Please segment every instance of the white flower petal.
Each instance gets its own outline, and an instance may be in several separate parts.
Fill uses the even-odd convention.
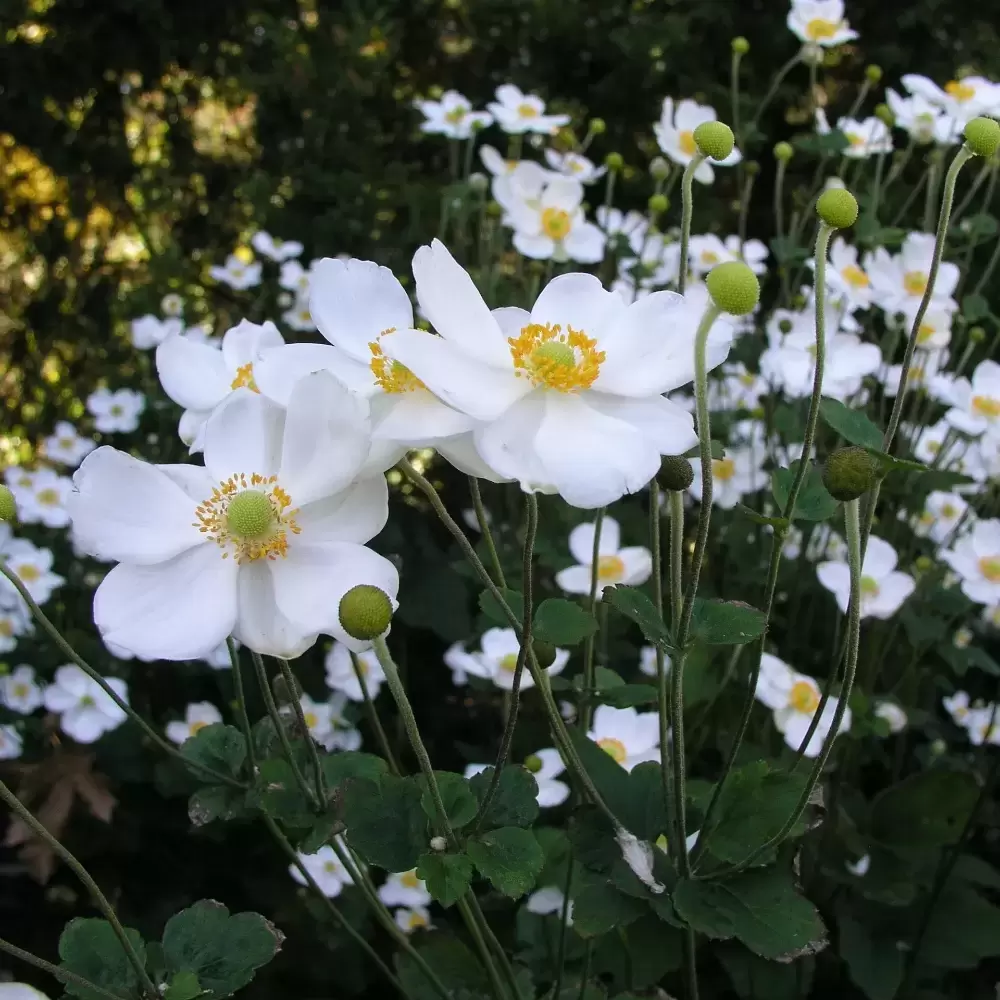
[[[288,405],[294,387],[298,381],[307,375],[319,371],[329,371],[350,389],[369,395],[375,388],[374,376],[370,368],[348,357],[345,352],[328,344],[294,343],[267,351],[254,366],[254,379],[261,393],[282,406]]]
[[[372,398],[373,435],[378,438],[410,443],[418,445],[470,431],[475,425],[473,418],[448,406],[427,390],[418,389],[404,393],[379,393]]]
[[[570,553],[583,565],[588,566],[592,560],[596,522],[589,522],[576,525],[570,533],[568,543]],[[616,554],[620,547],[620,528],[618,522],[610,516],[605,516],[602,522],[598,554],[600,556]]]
[[[307,545],[331,542],[348,542],[362,544],[374,537],[385,526],[388,516],[388,487],[384,476],[379,475],[364,479],[352,484],[343,491],[301,507],[295,519],[302,531],[297,540]]]
[[[185,409],[198,410],[212,410],[231,390],[232,377],[228,372],[221,351],[176,333],[165,339],[156,350],[156,366],[162,387],[168,396]]]
[[[290,659],[297,657],[315,644],[318,630],[310,630],[297,621],[290,620],[278,606],[276,599],[276,585],[272,570],[275,565],[286,561],[278,559],[274,563],[258,560],[240,567],[238,582],[238,609],[233,634],[242,644],[259,653]]]
[[[250,364],[254,364],[262,352],[268,349],[282,346],[285,342],[273,322],[267,321],[262,324],[256,324],[244,319],[224,334],[222,341],[222,355],[228,369],[235,372],[237,368]]]
[[[284,424],[284,413],[278,405],[248,389],[239,389],[232,393],[208,421],[205,428],[205,464],[214,480],[221,482],[236,474],[271,476],[277,473],[281,452],[281,443]]]
[[[626,312],[626,308],[620,296],[605,289],[597,277],[583,273],[568,273],[555,278],[547,284],[538,297],[531,310],[530,322],[543,325],[549,324],[561,325],[564,335],[571,327],[599,340],[604,347],[602,334],[611,329]]]

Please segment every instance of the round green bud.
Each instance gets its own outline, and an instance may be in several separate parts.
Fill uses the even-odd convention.
[[[896,119],[894,114],[887,104],[881,103],[875,107],[875,116],[881,120],[887,127],[894,127]]]
[[[731,44],[732,52],[740,56],[747,54],[750,49],[750,44],[747,38],[740,36],[732,38]]]
[[[610,171],[614,172],[618,172],[622,170],[624,165],[624,159],[620,153],[612,152],[605,157],[605,164]]]
[[[925,555],[921,555],[915,561],[915,567],[919,573],[925,573],[929,571],[933,568],[934,564],[933,560],[929,557]]]
[[[786,318],[779,320],[778,327],[780,332],[784,334],[790,333],[793,327],[792,321]]]
[[[592,118],[589,124],[589,131],[594,135],[599,135],[606,132],[606,123],[604,119],[600,118]]]
[[[549,643],[536,640],[531,644],[537,661],[540,667],[546,669],[554,664],[557,654],[557,648],[553,645]]]
[[[734,315],[745,315],[753,311],[759,301],[760,291],[759,281],[751,269],[741,261],[732,261],[719,264],[709,272],[706,282],[711,298],[722,311]]]
[[[993,119],[985,117],[977,117],[968,122],[963,130],[967,147],[974,153],[985,158],[991,157],[1000,143],[1000,124]]]
[[[774,147],[773,152],[776,160],[786,163],[790,161],[794,154],[794,149],[790,143],[783,141],[777,143]]]
[[[650,175],[656,180],[665,180],[669,175],[671,171],[671,167],[669,162],[665,158],[657,156],[651,161],[649,169]]]
[[[469,175],[468,182],[471,189],[479,193],[485,192],[489,186],[489,180],[482,172],[474,172]]]
[[[690,462],[682,456],[666,456],[662,458],[658,480],[663,488],[670,491],[679,492],[686,490],[692,484],[694,477],[693,467]]]
[[[971,342],[976,343],[980,343],[984,341],[986,337],[986,331],[980,326],[974,326],[968,329],[968,337]]]
[[[744,171],[749,175],[757,175],[760,171],[760,164],[754,160],[748,160],[744,162]]]
[[[392,604],[388,596],[379,588],[371,585],[363,584],[351,588],[341,599],[338,612],[340,623],[349,636],[361,640],[371,640],[383,634],[389,626],[393,612]]]
[[[882,68],[879,65],[871,64],[866,67],[865,74],[869,84],[876,85],[881,81],[883,74]]]
[[[700,152],[707,157],[717,161],[724,160],[732,153],[735,142],[734,134],[729,126],[719,121],[702,122],[694,129],[693,138]]]
[[[15,499],[11,490],[5,485],[0,484],[0,522],[8,522],[16,520],[17,510]]]
[[[827,459],[823,469],[823,481],[829,493],[837,500],[846,501],[854,500],[870,490],[877,483],[879,467],[877,460],[861,447],[850,446],[835,450]]]
[[[654,194],[649,198],[648,203],[649,210],[654,214],[661,214],[666,212],[669,207],[669,200],[664,194]]]
[[[937,757],[941,756],[947,752],[948,746],[946,742],[940,738],[938,738],[931,742],[929,749],[932,756]]]
[[[858,218],[858,205],[854,196],[844,188],[832,188],[825,191],[818,199],[816,207],[817,215],[828,225],[837,229],[844,229],[853,225]]]
[[[530,755],[525,759],[524,764],[525,769],[534,774],[538,773],[542,769],[543,763],[539,757],[535,755]]]
[[[486,214],[492,218],[499,218],[503,213],[502,207],[496,201],[489,201],[486,206]]]

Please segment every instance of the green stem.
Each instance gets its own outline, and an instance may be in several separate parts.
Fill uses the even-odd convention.
[[[933,211],[937,198],[938,185],[940,178],[940,159],[936,150],[932,155],[928,175],[928,181],[926,190],[922,228],[924,232],[929,231],[933,221]]]
[[[781,241],[785,236],[784,216],[784,182],[787,169],[787,160],[783,158],[778,160],[775,173],[774,200],[773,206],[774,210],[776,238]],[[780,269],[782,292],[782,301],[786,303],[790,300],[791,296],[790,282],[791,274],[787,265],[783,264]]]
[[[592,712],[592,702],[595,685],[595,658],[596,632],[588,636],[585,641],[583,671],[583,688],[581,694],[580,726],[584,733],[589,731]],[[600,508],[596,513],[592,546],[592,554],[590,584],[588,600],[588,612],[593,618],[596,609],[599,578],[600,542],[605,514],[604,508]]]
[[[230,635],[226,641],[231,663],[233,681],[237,704],[237,711],[241,727],[247,747],[247,757],[250,764],[251,777],[256,776],[257,766],[251,726],[248,714],[239,653],[234,640]]]
[[[669,815],[669,804],[671,800],[671,789],[670,772],[667,754],[669,743],[669,718],[668,685],[664,651],[658,643],[654,648],[655,655],[657,686],[657,705],[659,721],[661,792],[665,809]],[[663,617],[663,600],[662,557],[660,531],[661,511],[661,495],[656,477],[650,483],[650,507],[649,518],[650,544],[653,566],[652,578],[654,603],[659,617]],[[671,491],[671,514],[674,491]],[[674,834],[671,830],[668,846]]]
[[[1000,262],[1000,238],[996,243],[982,275],[973,290],[973,295],[980,295],[992,277],[993,273]]]
[[[738,227],[737,231],[741,257],[746,239],[749,207],[757,174],[756,172],[746,171],[740,204],[738,219]]]
[[[32,831],[36,837],[42,841],[69,867],[88,890],[94,902],[112,928],[137,976],[145,996],[151,1000],[159,997],[158,991],[146,972],[144,964],[132,944],[113,907],[89,873],[73,854],[30,812],[4,782],[0,780],[0,797],[7,805]]]
[[[495,581],[500,588],[505,589],[507,585],[498,553],[492,534],[488,516],[483,503],[479,480],[473,476],[469,476],[470,489],[478,524],[493,566]]]
[[[560,911],[560,927],[556,958],[556,973],[551,993],[554,1000],[559,999],[564,972],[565,953],[567,938],[569,908],[572,885],[574,856],[571,848],[568,859],[566,876],[563,887],[563,899]]]
[[[669,492],[670,530],[670,550],[669,585],[672,628],[676,632],[679,628],[683,604],[683,553],[684,531],[684,495],[682,491],[674,490]]]
[[[683,948],[686,983],[687,1000],[699,1000],[699,990],[697,976],[696,950],[697,944],[694,929],[689,928],[684,932],[683,943]]]
[[[298,693],[299,688],[287,660],[276,656],[281,673],[292,699],[292,705],[298,725],[309,750],[317,800],[322,804],[326,801],[325,779],[316,742],[311,735],[304,713]]]
[[[84,988],[110,1000],[121,1000],[120,994],[111,992],[74,973],[53,964],[0,938],[0,950],[37,968],[48,973],[64,984],[69,983]]]
[[[386,733],[382,725],[369,690],[362,665],[357,655],[351,650],[350,657],[353,670],[361,691],[368,720],[376,736],[380,749],[392,772],[397,775],[401,773]]]
[[[748,125],[747,130],[748,135],[755,130],[762,115],[777,93],[778,89],[788,74],[802,59],[801,49],[779,69],[773,80],[754,117]]]
[[[731,125],[732,129],[735,134],[739,134],[739,100],[740,66],[742,58],[742,53],[734,50],[732,54],[731,63]]]
[[[682,213],[679,274],[678,281],[678,292],[683,295],[685,290],[687,275],[689,268],[689,246],[693,207],[693,183],[694,173],[705,159],[705,155],[698,151],[684,170],[682,181]]]
[[[457,906],[470,933],[483,959],[492,989],[498,1000],[506,1000],[508,994],[492,960],[490,952],[482,927],[476,919],[468,901],[469,894],[465,897],[460,898],[457,902]]]
[[[225,784],[233,787],[244,788],[244,784],[221,772],[190,759],[181,754],[178,748],[167,741],[128,704],[100,674],[83,659],[63,636],[34,600],[20,579],[8,566],[4,559],[0,559],[0,572],[15,588],[28,607],[33,617],[65,656],[88,675],[130,719],[137,723],[149,739],[163,751],[189,768],[209,778],[216,784]]]

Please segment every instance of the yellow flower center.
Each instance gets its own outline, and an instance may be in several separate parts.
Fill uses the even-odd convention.
[[[36,500],[41,504],[51,506],[57,506],[61,500],[59,494],[54,488],[47,488],[40,491],[36,496]]]
[[[713,460],[713,475],[715,479],[725,482],[731,480],[735,474],[735,464],[732,459],[725,458],[723,459]]]
[[[909,271],[904,274],[903,279],[903,285],[906,292],[912,296],[923,295],[927,288],[928,281],[928,277],[926,273],[921,271]]]
[[[113,404],[109,409],[109,413],[114,416],[119,416],[123,415],[123,409],[121,405],[117,404]]]
[[[32,564],[24,564],[18,567],[15,567],[15,571],[21,580],[25,583],[37,582],[41,576],[41,570],[36,566]]]
[[[29,692],[29,686],[24,682],[13,685],[13,696],[19,698],[24,698],[28,696]]]
[[[327,860],[323,866],[323,870],[326,874],[337,875],[339,871],[338,863],[333,860]]]
[[[752,387],[754,385],[756,376],[752,373],[746,373],[738,376],[738,381],[744,386],[748,388]]]
[[[816,42],[834,37],[839,29],[839,24],[823,18],[814,18],[807,23],[805,27],[806,36],[812,41]]]
[[[862,596],[876,596],[879,592],[880,588],[876,580],[869,576],[863,576],[860,582],[860,588]]]
[[[604,738],[597,741],[597,745],[612,757],[617,763],[623,764],[627,757],[627,750],[624,744],[620,740],[613,738]]]
[[[571,173],[581,173],[584,169],[584,164],[578,160],[568,157],[564,164]]]
[[[708,250],[704,250],[700,255],[701,262],[706,265],[713,265],[719,262],[719,256],[715,252]]]
[[[452,124],[458,124],[462,122],[468,113],[468,109],[461,107],[456,107],[445,114],[445,120]]]
[[[991,583],[1000,583],[1000,557],[984,557],[979,560],[979,568],[984,577]]]
[[[550,207],[543,210],[541,216],[541,229],[546,236],[557,242],[564,240],[568,235],[572,226],[571,216],[564,210]]]
[[[95,699],[90,694],[85,694],[80,698],[79,705],[82,707],[90,708],[95,706]]]
[[[980,415],[989,419],[995,419],[1000,417],[1000,399],[987,396],[974,396],[972,400],[972,409]]]
[[[863,147],[866,141],[864,136],[858,133],[848,132],[845,134],[850,146],[854,148]]]
[[[947,94],[959,102],[966,102],[974,98],[976,93],[975,88],[971,85],[955,80],[947,82],[944,88]]]
[[[201,730],[209,725],[209,723],[205,721],[195,721],[189,725],[189,733],[192,737]]]
[[[558,324],[527,324],[517,338],[508,338],[517,377],[525,376],[531,379],[534,385],[562,392],[573,392],[590,387],[598,377],[600,366],[605,361],[605,352],[597,350],[596,340],[569,326],[566,334],[562,334],[562,326]]]
[[[952,519],[958,515],[957,509],[950,503],[945,503],[941,509],[941,516],[947,519]]]
[[[841,275],[848,284],[856,288],[863,288],[870,286],[870,280],[864,271],[856,265],[848,265],[841,271]]]
[[[238,564],[264,558],[271,560],[287,555],[288,534],[298,534],[301,530],[293,518],[298,509],[291,509],[292,499],[277,483],[277,476],[266,477],[255,473],[249,476],[237,473],[214,488],[211,496],[195,509],[197,520],[193,523],[201,532],[210,536],[223,551],[223,559],[233,553]]]
[[[820,699],[819,693],[814,685],[804,680],[799,680],[793,686],[789,693],[788,706],[801,713],[811,715],[815,712],[819,705]]]
[[[417,876],[415,870],[413,870],[403,874],[400,878],[400,884],[409,889],[415,889],[419,887],[420,881]]]
[[[919,326],[917,334],[917,344],[924,344],[933,338],[937,331],[933,325],[925,321]]]
[[[14,629],[12,621],[8,618],[0,619],[0,636],[7,638],[12,638]]]
[[[606,555],[599,558],[597,566],[597,571],[598,579],[604,582],[615,582],[622,579],[625,574],[625,567],[624,563],[620,557],[616,555]]]
[[[238,367],[235,377],[231,383],[231,389],[247,388],[256,393],[259,393],[259,389],[255,381],[253,371],[253,363],[248,363]]]
[[[308,730],[314,730],[318,724],[318,717],[315,712],[308,711],[303,713],[303,717]]]
[[[518,113],[520,117],[530,119],[538,117],[539,113],[536,107],[528,103],[523,103],[518,106]]]
[[[682,130],[678,136],[678,144],[682,153],[688,156],[694,156],[697,152],[697,145],[695,141],[693,131],[687,130]]]
[[[58,439],[57,443],[61,448],[65,449],[69,449],[73,447],[75,443],[73,438],[66,437],[62,437]]]
[[[372,354],[370,368],[378,385],[386,392],[395,394],[404,393],[426,388],[423,382],[418,378],[402,363],[389,359],[384,353],[378,341],[369,342],[369,348]],[[395,328],[389,328],[379,333],[379,338],[394,331]]]
[[[499,665],[502,670],[511,674],[515,672],[518,658],[518,654],[510,653],[502,657],[499,661]]]
[[[428,919],[422,914],[418,912],[411,912],[408,917],[408,926],[410,930],[413,930],[426,927],[428,924]]]

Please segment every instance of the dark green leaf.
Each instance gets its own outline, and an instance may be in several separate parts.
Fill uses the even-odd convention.
[[[987,317],[990,313],[989,302],[983,295],[971,294],[964,297],[962,304],[962,316],[971,323],[975,323]]]
[[[503,627],[510,627],[511,623],[501,607],[489,590],[483,590],[479,597],[479,604],[482,611],[490,620]],[[500,591],[506,603],[510,607],[519,623],[523,620],[523,596],[522,592],[506,589]]]
[[[473,864],[465,854],[448,854],[428,853],[421,856],[417,863],[417,876],[425,881],[427,889],[435,900],[448,908],[466,894],[473,874]]]
[[[605,587],[602,599],[639,626],[647,640],[652,644],[666,650],[672,646],[672,637],[663,620],[649,597],[635,588],[623,586]]]
[[[467,852],[481,874],[487,878],[498,891],[512,898],[518,898],[530,890],[544,863],[544,855],[538,841],[530,831],[515,827],[503,827],[480,835],[468,841]]]
[[[942,893],[933,910],[920,955],[923,964],[949,969],[973,969],[984,959],[1000,955],[1000,910],[969,885],[951,881]]]
[[[194,1000],[205,992],[201,986],[197,975],[192,972],[182,972],[174,975],[163,995],[165,1000]]]
[[[846,441],[863,447],[881,450],[883,435],[879,429],[867,416],[863,411],[851,409],[839,401],[825,397],[820,403],[820,414],[825,423],[840,434]]]
[[[619,819],[629,831],[641,840],[654,843],[661,834],[666,834],[670,825],[665,806],[661,770],[657,762],[644,762],[635,766],[627,777],[627,792],[624,803],[617,813]]]
[[[386,773],[377,782],[362,778],[351,781],[344,791],[343,812],[349,841],[365,860],[391,872],[404,872],[414,868],[418,857],[425,852],[428,844],[427,819],[421,804],[421,787],[411,778],[401,778]]]
[[[216,820],[227,821],[243,817],[247,814],[247,791],[229,786],[218,785],[201,788],[190,797],[188,804],[188,814],[193,826],[202,826]]]
[[[870,1000],[893,1000],[901,983],[903,971],[903,954],[897,946],[896,936],[873,932],[873,928],[864,925],[843,911],[838,917],[839,943],[839,952],[847,965],[851,980],[859,987]]]
[[[604,750],[574,727],[569,730],[570,737],[583,765],[610,809],[617,816],[628,807],[629,800],[628,787],[628,773]]]
[[[697,599],[694,605],[692,623],[692,635],[695,640],[710,645],[744,644],[760,636],[765,631],[766,621],[764,613],[742,602]]]
[[[282,758],[272,758],[260,762],[254,785],[248,794],[247,803],[260,809],[287,827],[305,829],[312,825],[316,817],[312,806],[303,793],[288,761]]]
[[[821,471],[813,464],[808,471],[796,502],[796,509],[790,520],[821,521],[832,516],[838,509],[838,503],[829,493],[823,483]],[[772,475],[772,491],[780,510],[786,508],[799,463],[795,461],[790,468],[775,469]]]
[[[774,527],[785,526],[790,523],[786,518],[778,516],[766,516],[761,514],[742,504],[737,504],[735,509],[741,514],[755,523]]]
[[[436,779],[450,824],[455,828],[461,828],[473,820],[478,812],[478,802],[467,779],[457,773],[447,772],[435,772]],[[438,822],[439,818],[433,797],[422,777],[416,779],[422,788],[421,805],[427,818],[434,822]]]
[[[587,872],[582,878],[573,898],[573,924],[575,931],[585,937],[595,937],[616,928],[628,925],[648,911],[644,901],[620,891],[608,878]]]
[[[882,791],[873,802],[871,814],[871,831],[876,840],[887,846],[903,850],[941,847],[957,841],[979,794],[979,786],[975,778],[967,772],[935,769],[912,775],[901,782]]]
[[[65,927],[59,939],[60,966],[123,998],[134,998],[140,995],[138,976],[111,925],[102,918],[80,918],[72,919]],[[100,995],[84,987],[71,983],[64,983],[66,993],[84,1000],[100,1000]],[[141,961],[145,962],[145,946],[138,932],[130,928],[125,928],[126,935]]]
[[[328,792],[334,792],[350,780],[358,778],[377,780],[388,771],[388,766],[382,758],[372,754],[349,751],[339,751],[321,756],[321,763],[327,786]]]
[[[737,942],[733,941],[713,947],[713,953],[729,978],[737,995],[743,1000],[801,1000],[802,988],[799,979],[803,968],[797,963],[781,963],[762,959]]]
[[[256,970],[271,960],[281,947],[283,936],[272,924],[259,914],[247,912],[234,915],[222,904],[211,900],[203,900],[170,918],[164,930],[162,945],[168,974],[195,973],[203,989],[209,991],[216,997],[227,997],[250,982]]]
[[[599,665],[595,667],[594,675],[595,687],[597,691],[604,691],[611,688],[615,688],[623,686],[625,682],[619,674],[608,668]]]
[[[180,749],[181,755],[187,759],[233,777],[239,777],[247,752],[246,742],[242,733],[233,727],[218,723],[204,727],[183,743]]]
[[[725,456],[725,446],[723,442],[718,440],[713,440],[710,444],[710,449],[711,455],[714,460],[722,460]],[[688,458],[696,458],[700,457],[700,446],[696,445],[682,456]]]
[[[551,598],[542,602],[535,612],[533,634],[535,640],[561,647],[576,645],[595,632],[597,627],[597,620],[581,608],[577,603],[563,599]]]
[[[459,940],[441,933],[431,933],[421,937],[415,948],[453,997],[479,998],[491,996],[489,980],[484,969],[470,950]],[[397,952],[397,969],[406,995],[414,1000],[442,1000],[440,995],[413,958],[404,952]]]
[[[929,471],[929,467],[922,463],[915,461],[901,458],[884,453],[880,448],[865,447],[865,450],[880,464],[883,475],[893,472],[905,472],[914,471],[922,473]]]
[[[599,691],[597,697],[599,701],[617,708],[623,708],[655,704],[657,700],[657,689],[649,684],[625,684],[619,687]]]
[[[482,821],[482,828],[489,829],[505,826],[529,827],[538,816],[537,783],[533,775],[526,768],[507,764],[501,773],[496,793]],[[491,766],[470,779],[471,788],[480,806],[485,798],[494,770]]]

